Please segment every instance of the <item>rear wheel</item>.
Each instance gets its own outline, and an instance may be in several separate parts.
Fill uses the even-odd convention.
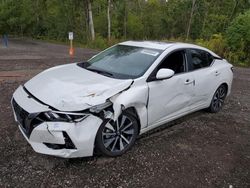
[[[208,109],[210,112],[215,113],[219,112],[221,109],[224,103],[227,93],[227,89],[226,84],[225,86],[224,84],[220,86],[216,91],[213,97],[209,108]]]
[[[138,134],[138,124],[136,119],[132,114],[125,112],[123,112],[115,122],[112,120],[108,120],[104,122],[103,123],[100,127],[97,134],[96,141],[96,146],[99,151],[103,154],[109,156],[117,156],[121,155],[131,148],[133,145],[135,141]]]

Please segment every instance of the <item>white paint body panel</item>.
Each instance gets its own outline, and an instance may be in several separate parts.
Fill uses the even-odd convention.
[[[89,156],[93,155],[93,151],[94,147],[96,132],[97,134],[98,129],[102,122],[102,120],[95,116],[91,115],[82,121],[77,123],[57,122],[45,122],[41,124],[34,128],[29,138],[25,134],[23,130],[20,125],[18,125],[22,133],[26,139],[35,151],[39,153],[61,157],[65,158],[69,158]],[[34,99],[28,97],[25,93],[21,86],[16,91],[13,96],[19,105],[23,107],[24,110],[30,113],[36,113],[39,108],[42,111],[47,111],[47,107],[34,101]],[[62,132],[62,131],[66,132],[70,137],[72,141],[75,145],[77,149],[52,149],[47,147],[44,143],[65,144],[64,138]],[[14,112],[15,121],[19,124],[16,116]]]
[[[172,43],[157,42],[147,41],[128,41],[120,43],[121,45],[136,46],[147,48],[155,49],[164,50],[172,45]]]
[[[122,109],[134,108],[137,114],[140,125],[140,134],[144,133],[167,122],[178,118],[186,114],[205,108],[209,107],[214,93],[219,86],[223,83],[227,84],[228,88],[228,95],[230,94],[233,75],[231,68],[233,66],[226,61],[219,59],[218,55],[204,48],[195,45],[180,43],[142,42],[128,41],[120,44],[164,50],[162,53],[148,69],[143,76],[133,80],[122,80],[110,78],[84,69],[73,64],[58,66],[47,70],[39,74],[23,85],[29,92],[28,94],[21,85],[12,95],[16,102],[25,110],[30,113],[36,113],[50,111],[52,107],[60,111],[69,112],[82,111],[88,109],[93,106],[105,103],[106,100],[110,100],[114,111],[112,119],[116,120],[122,112]],[[90,114],[87,118],[82,121],[77,123],[61,122],[44,122],[34,128],[29,138],[25,134],[20,126],[21,130],[27,140],[36,152],[68,158],[89,156],[93,155],[94,145],[97,132],[103,120],[96,115]],[[147,78],[162,60],[165,57],[174,50],[188,48],[201,49],[207,51],[217,58],[210,67],[199,69],[194,71],[177,74],[170,78],[163,80],[158,80],[147,82]],[[77,149],[51,149],[42,143],[64,144],[63,130],[67,133],[75,145]],[[28,95],[32,94],[34,98]]]
[[[13,95],[13,99],[14,97],[17,102],[18,100],[19,105],[23,107],[27,112],[31,113],[44,112],[49,110],[49,107],[45,105],[43,105],[36,100],[32,98],[29,97],[29,96],[24,90],[22,86],[19,86],[18,88]]]
[[[92,156],[94,147],[95,140],[95,136],[102,121],[101,119],[94,116],[90,116],[83,121],[79,123],[75,123],[53,122],[46,122],[41,124],[34,129],[28,139],[19,124],[19,128],[26,139],[35,151],[39,153],[56,156],[64,158],[72,158],[79,157]],[[77,149],[53,149],[49,148],[42,143],[65,144],[64,138],[62,132],[62,131],[66,132],[70,137],[75,145]]]
[[[44,103],[49,105],[59,110],[64,111],[78,111],[86,109],[92,106],[104,103],[106,99],[125,89],[130,86],[133,80],[122,80],[114,79],[92,72],[87,70],[80,67],[75,64],[70,64],[51,68],[42,72],[30,80],[24,85],[29,92]]]
[[[154,81],[148,83],[149,87],[149,93],[148,114],[149,124],[152,125],[156,124],[160,122],[164,122],[166,120],[170,117],[189,110],[192,104],[192,100],[194,96],[194,88],[193,83],[187,84],[185,82],[187,79],[191,81],[193,80],[193,76],[190,72],[185,74],[179,74],[172,77],[172,78],[160,81]]]

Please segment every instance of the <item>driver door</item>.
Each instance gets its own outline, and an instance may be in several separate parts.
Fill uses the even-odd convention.
[[[162,68],[166,68],[171,69],[175,72],[174,76],[168,79],[163,80],[159,80],[153,79],[148,82],[149,91],[148,112],[148,125],[152,126],[160,124],[172,119],[179,115],[183,114],[189,110],[189,106],[193,102],[191,102],[194,95],[194,88],[195,82],[192,73],[186,72],[187,69],[186,52],[185,50],[180,50],[174,52],[169,55],[162,61],[154,72],[155,74]],[[151,76],[155,77],[157,75],[151,75]]]

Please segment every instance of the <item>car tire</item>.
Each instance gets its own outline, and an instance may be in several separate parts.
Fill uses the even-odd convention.
[[[138,134],[139,128],[137,120],[133,114],[124,111],[118,118],[118,120],[114,122],[113,120],[105,120],[101,125],[97,133],[96,140],[96,148],[98,152],[104,155],[112,157],[119,156],[123,154],[130,149],[134,144]]]
[[[210,105],[208,109],[208,111],[212,113],[216,113],[220,111],[224,103],[225,99],[227,95],[227,88],[225,84],[221,84],[223,85],[220,85],[218,89],[216,90],[214,94]]]

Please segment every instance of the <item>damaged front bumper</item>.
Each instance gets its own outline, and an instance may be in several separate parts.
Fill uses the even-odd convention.
[[[30,144],[35,151],[39,153],[61,157],[66,158],[83,157],[88,156],[92,156],[93,154],[95,139],[98,130],[100,126],[103,121],[102,119],[92,114],[89,114],[82,120],[78,122],[49,121],[42,122],[37,120],[37,114],[48,111],[49,107],[41,103],[29,95],[23,88],[24,87],[19,87],[13,95],[12,104],[13,109],[16,122],[19,124],[19,128],[26,139]]]

